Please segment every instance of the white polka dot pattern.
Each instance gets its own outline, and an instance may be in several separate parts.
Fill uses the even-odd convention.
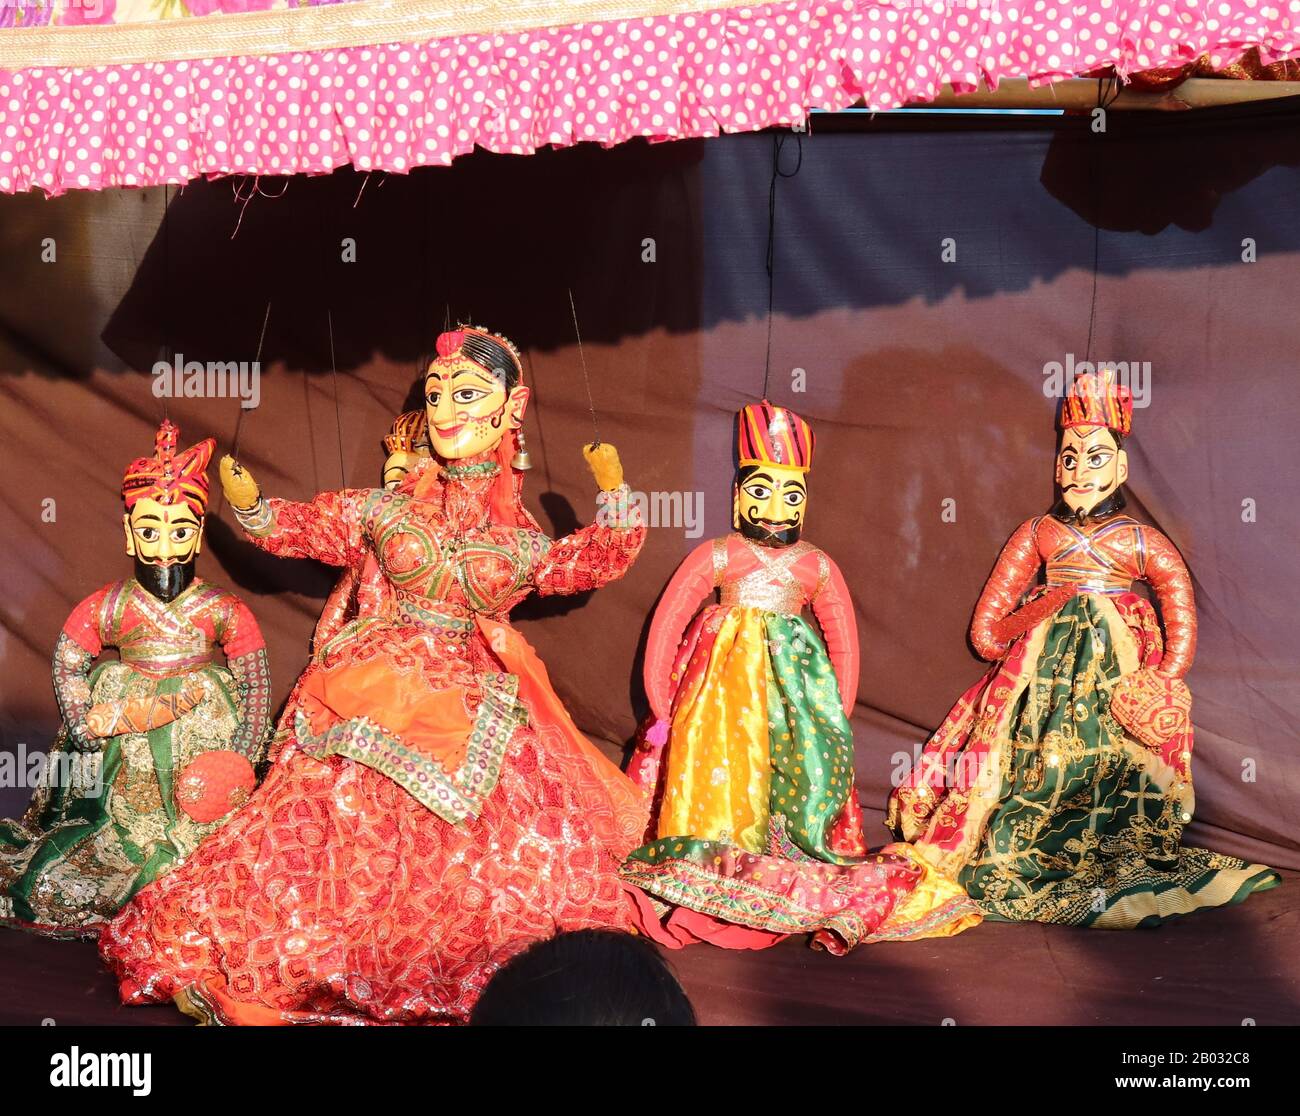
[[[519,154],[586,141],[610,145],[640,136],[660,141],[800,122],[809,108],[842,109],[860,100],[879,110],[933,98],[946,82],[963,91],[1014,76],[1045,83],[1112,64],[1125,74],[1209,56],[1215,66],[1227,64],[1256,44],[1265,63],[1300,54],[1300,0],[1028,0],[1003,4],[996,0],[793,0],[753,7],[496,35],[461,36],[438,41],[240,58],[0,73],[0,192],[178,184],[200,175],[321,173],[343,165],[405,173],[415,166],[445,164],[474,147]]]

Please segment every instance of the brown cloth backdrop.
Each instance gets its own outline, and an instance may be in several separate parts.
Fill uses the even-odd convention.
[[[1297,497],[1300,394],[1293,368],[1300,275],[1300,173],[1291,167],[1297,109],[1289,107],[1151,121],[1113,116],[1104,138],[1075,121],[947,130],[896,119],[857,133],[827,130],[803,139],[801,170],[780,183],[770,395],[812,420],[818,437],[806,535],[840,563],[856,601],[863,660],[854,726],[862,801],[878,812],[892,776],[982,668],[965,641],[972,606],[1000,546],[1016,525],[1051,503],[1052,408],[1040,389],[1046,362],[1093,357],[1152,362],[1152,404],[1135,415],[1130,506],[1176,541],[1195,574],[1202,638],[1190,682],[1195,696],[1197,817],[1190,839],[1286,868],[1300,867],[1300,667]],[[578,448],[593,435],[566,291],[576,299],[601,437],[618,445],[636,490],[702,494],[704,538],[728,529],[732,412],[762,390],[766,340],[764,259],[772,138],[745,135],[704,142],[469,160],[407,178],[353,175],[266,182],[246,205],[230,180],[161,190],[0,199],[0,731],[5,749],[44,748],[56,724],[48,658],[61,623],[79,598],[131,569],[123,553],[118,484],[126,461],[148,451],[163,410],[147,375],[155,359],[252,360],[269,298],[261,406],[242,415],[233,399],[170,400],[186,444],[212,434],[226,453],[235,441],[268,493],[302,498],[329,487],[378,483],[381,435],[408,398],[418,360],[450,314],[508,333],[523,347],[534,398],[526,428],[536,467],[526,482],[528,504],[554,535],[591,519],[594,493]],[[587,598],[528,603],[516,614],[582,729],[618,748],[646,706],[639,673],[648,615],[677,563],[694,544],[680,523],[657,526],[628,578]],[[247,600],[267,635],[277,700],[283,698],[306,659],[308,635],[334,574],[310,563],[267,559],[242,540],[215,490],[201,572]],[[18,813],[29,792],[2,788],[0,814]],[[332,314],[338,373],[332,376],[326,313]],[[1242,262],[1244,238],[1255,241],[1258,262]],[[344,237],[355,241],[356,262],[343,262]]]

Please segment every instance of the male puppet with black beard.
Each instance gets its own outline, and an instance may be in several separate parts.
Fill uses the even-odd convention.
[[[128,465],[122,487],[127,554],[134,560],[134,577],[109,583],[79,603],[65,624],[54,649],[52,680],[63,724],[49,753],[31,805],[20,821],[0,821],[0,923],[53,936],[91,936],[137,891],[195,849],[251,792],[269,721],[269,677],[262,635],[251,613],[237,597],[195,576],[208,495],[206,469],[215,444],[210,438],[178,454],[178,429],[165,420],[155,438],[155,454]],[[93,665],[106,649],[116,649],[119,657]],[[226,667],[214,662],[218,648],[225,655]]]
[[[672,579],[653,617],[645,660],[645,684],[654,717],[640,738],[628,773],[655,799],[647,843],[628,857],[622,875],[638,889],[642,930],[670,948],[700,941],[740,948],[763,948],[794,932],[812,934],[814,943],[838,954],[861,942],[953,934],[978,921],[978,914],[955,884],[937,879],[905,845],[868,855],[855,788],[853,746],[849,717],[857,689],[858,645],[853,603],[839,569],[825,553],[801,539],[814,441],[811,427],[794,412],[765,401],[745,407],[737,416],[737,473],[733,496],[733,534],[703,543],[687,557]],[[811,606],[826,643],[800,613]]]
[[[1148,926],[1198,910],[1236,903],[1279,882],[1272,869],[1180,843],[1193,814],[1191,693],[1184,680],[1195,654],[1197,622],[1191,575],[1174,545],[1163,533],[1123,513],[1133,404],[1130,389],[1111,370],[1079,376],[1060,405],[1055,476],[1059,498],[1049,510],[1022,523],[1003,548],[974,612],[970,643],[992,666],[967,690],[925,745],[919,761],[890,797],[888,819],[895,833],[946,876],[958,880],[988,918],[1120,929]],[[1159,615],[1132,586],[1147,581],[1159,603]]]

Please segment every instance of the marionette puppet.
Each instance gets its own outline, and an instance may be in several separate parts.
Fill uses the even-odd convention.
[[[312,637],[312,650],[319,650],[350,621],[361,615],[380,615],[388,606],[387,584],[372,551],[366,550],[359,556],[361,564],[345,567],[324,605]],[[419,410],[400,413],[383,441],[386,457],[381,476],[383,487],[389,490],[396,489],[415,467],[431,457],[425,412]]]
[[[231,1023],[430,1023],[463,1021],[486,981],[505,960],[534,940],[586,927],[628,928],[631,915],[617,867],[645,830],[645,796],[578,732],[551,688],[543,664],[508,620],[510,609],[528,595],[587,592],[623,575],[642,547],[644,532],[613,445],[588,446],[583,452],[601,490],[597,522],[557,541],[545,536],[522,503],[522,422],[529,395],[515,346],[486,330],[465,326],[443,333],[423,378],[432,459],[420,460],[397,487],[326,492],[305,503],[264,497],[247,469],[227,457],[221,464],[226,494],[251,541],[272,554],[350,566],[362,549],[373,551],[391,598],[391,612],[354,618],[317,651],[285,708],[277,734],[280,752],[250,804],[171,877],[142,892],[103,933],[101,950],[129,1004],[169,999],[201,1019]]]
[[[1235,903],[1279,881],[1269,868],[1180,843],[1193,812],[1191,695],[1183,679],[1193,662],[1197,625],[1191,577],[1177,549],[1164,535],[1124,514],[1132,396],[1112,370],[1077,377],[1061,408],[1055,478],[1060,497],[1047,513],[1023,522],[1005,545],[978,601],[971,627],[971,644],[993,666],[964,694],[926,745],[918,763],[889,799],[889,825],[942,873],[960,882],[989,918],[1121,929],[1152,925],[1203,908]],[[1159,603],[1159,614],[1131,588],[1135,580],[1147,581]],[[1035,585],[1043,566],[1047,583]]]
[[[262,636],[251,612],[238,598],[196,576],[208,496],[206,469],[215,444],[210,438],[178,454],[178,428],[166,420],[157,433],[155,454],[129,465],[122,486],[127,554],[134,560],[134,576],[108,584],[81,602],[66,621],[52,657],[54,688],[63,723],[46,763],[44,780],[22,820],[0,822],[0,922],[54,936],[92,936],[140,889],[192,853],[249,796],[270,721],[268,666]],[[106,649],[116,649],[119,659],[94,664]],[[218,649],[225,655],[225,667],[215,661]]]
[[[850,714],[857,690],[858,641],[853,603],[838,567],[825,553],[802,538],[814,441],[810,426],[792,411],[765,401],[745,407],[737,417],[738,470],[733,495],[733,534],[701,544],[684,560],[663,594],[650,628],[643,676],[654,720],[640,739],[628,772],[655,800],[647,842],[625,861],[623,878],[644,893],[638,905],[642,930],[672,948],[700,941],[738,948],[763,948],[790,934],[810,933],[814,944],[840,954],[860,943],[953,934],[980,920],[961,890],[932,871],[904,845],[868,854],[856,792]],[[801,614],[810,606],[821,628],[821,637]]]

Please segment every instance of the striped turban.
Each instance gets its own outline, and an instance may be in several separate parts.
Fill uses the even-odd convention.
[[[1104,426],[1121,436],[1127,436],[1131,429],[1133,405],[1132,392],[1128,386],[1120,383],[1114,369],[1103,366],[1095,373],[1086,373],[1077,377],[1062,404],[1059,425],[1062,430],[1077,427]]]
[[[768,464],[793,468],[806,473],[811,467],[814,445],[814,436],[808,423],[790,410],[764,400],[759,403],[746,405],[737,415],[738,445],[738,463],[740,467]]]
[[[139,500],[147,498],[169,506],[184,502],[199,516],[205,515],[209,486],[206,470],[215,448],[215,439],[207,438],[178,455],[179,428],[165,419],[155,435],[155,456],[136,459],[127,467],[122,484],[123,500],[129,512]]]

